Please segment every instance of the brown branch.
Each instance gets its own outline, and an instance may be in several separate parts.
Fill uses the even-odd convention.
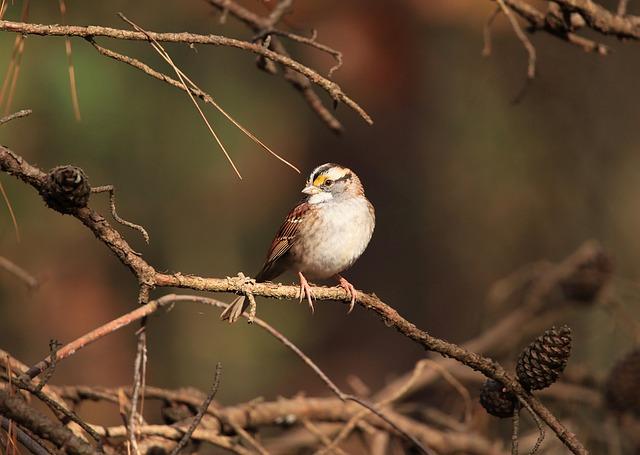
[[[169,455],[177,455],[182,448],[186,446],[208,409],[217,392],[220,383],[221,369],[221,364],[219,361],[216,366],[215,374],[211,389],[205,400],[199,408],[197,413],[189,427],[179,442]]]
[[[496,0],[499,6],[509,20],[516,35],[525,48],[528,54],[528,64],[527,75],[528,79],[532,79],[535,77],[536,69],[536,52],[531,42],[525,34],[510,8],[506,5],[504,0]]]
[[[608,35],[615,36],[619,38],[629,38],[637,40],[640,39],[640,16],[623,15],[619,15],[610,11],[596,3],[590,0],[553,0],[563,8],[570,12],[576,12],[580,13],[590,28],[604,35]]]
[[[577,45],[587,52],[593,52],[602,55],[607,55],[609,52],[609,48],[603,44],[594,41],[576,34],[568,28],[566,24],[556,20],[551,20],[544,14],[524,0],[504,0],[504,3],[517,14],[528,22],[529,26],[528,28],[530,32],[540,31],[544,31],[554,36],[571,44]]]
[[[329,79],[343,64],[343,56],[341,52],[334,49],[317,41],[317,31],[314,30],[311,37],[307,37],[285,31],[274,29],[269,30],[265,30],[254,38],[254,40],[263,40],[269,36],[277,36],[284,37],[290,40],[315,48],[332,56],[336,60],[336,64],[329,70],[328,75]]]
[[[25,109],[27,110],[21,110],[11,114],[4,116],[0,118],[0,125],[2,125],[6,123],[16,119],[25,117],[31,114],[33,112],[29,109]]]
[[[282,424],[283,416],[291,416],[291,423],[301,423],[305,419],[315,422],[345,422],[361,412],[362,408],[354,403],[345,402],[337,398],[296,397],[290,399],[280,398],[275,401],[251,402],[208,411],[213,418],[205,418],[192,437],[197,440],[204,440],[203,436],[219,437],[224,430],[223,422],[233,422],[241,428],[256,428],[277,426]],[[494,443],[471,431],[467,430],[461,432],[441,431],[391,410],[387,410],[388,416],[406,431],[415,435],[439,453],[453,454],[460,453],[491,455],[507,455]],[[71,400],[85,399],[106,400],[117,404],[117,389],[99,389],[83,386],[65,386],[57,388],[61,394]],[[180,402],[196,407],[202,403],[202,394],[182,390],[174,391],[149,387],[147,397]],[[146,425],[138,428],[139,434],[155,434],[166,435],[172,439],[178,440],[173,427],[158,425]],[[98,433],[107,437],[126,437],[126,429],[122,426],[108,428],[96,427]],[[387,432],[392,430],[388,423],[373,414],[369,414],[363,419],[374,427]],[[132,389],[128,388],[124,391],[130,395]]]
[[[539,332],[539,328],[547,328],[565,315],[571,309],[577,307],[576,302],[564,299],[560,302],[549,298],[563,283],[585,265],[604,257],[605,253],[597,242],[587,241],[572,254],[558,264],[549,264],[536,268],[533,280],[520,282],[520,287],[528,290],[524,297],[524,301],[520,303],[511,311],[477,336],[461,345],[466,349],[481,354],[501,355],[511,347],[517,345]],[[393,381],[377,393],[375,399],[381,399],[392,394],[406,382],[411,374],[410,371]],[[423,374],[413,383],[408,393],[424,388],[439,376],[435,370],[425,370]],[[451,370],[459,364],[451,359],[439,359],[438,363]],[[459,374],[460,368],[456,368],[456,374]]]
[[[399,313],[375,296],[358,291],[356,295],[356,302],[364,308],[377,314],[388,327],[393,327],[404,336],[428,350],[456,360],[503,384],[508,390],[514,393],[533,409],[538,416],[547,424],[573,453],[584,455],[587,451],[575,435],[562,425],[556,417],[534,396],[528,393],[513,376],[509,375],[501,366],[491,359],[482,356],[456,345],[430,335],[402,317]],[[269,283],[248,283],[244,278],[230,278],[224,279],[187,276],[178,273],[171,275],[159,273],[143,259],[135,254],[126,241],[98,213],[87,207],[72,210],[71,214],[92,230],[134,274],[142,285],[162,287],[178,287],[215,292],[251,293],[257,296],[292,299],[298,298],[300,290],[298,286],[286,286]],[[0,169],[28,183],[40,192],[43,187],[45,174],[5,147],[0,146]],[[340,301],[346,304],[351,300],[343,288],[314,287],[314,294],[318,300]],[[33,369],[29,371],[32,377],[43,370]]]
[[[163,307],[178,302],[196,302],[214,306],[225,309],[228,305],[215,299],[197,296],[169,294],[149,303],[140,308],[122,316],[80,337],[58,350],[56,360],[61,361],[95,341],[139,319],[144,321],[151,314]],[[424,453],[430,453],[422,444],[387,417],[377,406],[356,396],[344,393],[319,367],[292,342],[282,334],[263,320],[244,314],[247,319],[252,318],[254,324],[263,329],[282,343],[304,361],[328,387],[334,393],[343,401],[352,401],[359,404],[385,421],[397,431],[409,440]],[[137,445],[133,436],[136,422],[134,417],[139,388],[140,379],[137,375],[134,379],[134,385],[132,399],[132,411],[128,424],[131,445],[136,452]],[[27,375],[33,378],[46,369],[51,363],[50,357],[47,357],[27,371]],[[135,371],[140,372],[140,352],[144,352],[139,343],[138,354],[136,361]]]
[[[29,450],[32,454],[37,455],[50,455],[51,453],[37,441],[19,427],[14,425],[13,430],[17,432],[17,440]],[[4,417],[0,416],[0,428],[2,428],[8,432],[10,425],[10,420]]]
[[[30,381],[26,379],[26,374],[28,367],[4,351],[0,350],[0,365],[4,366],[7,376],[12,372],[15,376],[8,376],[10,382],[16,382],[18,386],[34,395],[49,407],[57,416],[61,416],[68,421],[72,422],[69,427],[77,436],[83,437],[81,429],[85,431],[100,443],[100,440],[96,433],[70,409],[60,395],[56,393],[52,387],[46,384],[41,388],[42,380],[37,378]]]
[[[147,244],[149,243],[150,239],[149,235],[146,230],[142,226],[128,221],[123,219],[117,214],[116,210],[115,191],[115,187],[112,185],[106,185],[102,186],[96,187],[91,188],[91,192],[94,193],[109,192],[109,197],[111,213],[114,219],[119,223],[132,229],[136,230],[141,233]]]
[[[284,67],[283,76],[295,89],[299,91],[310,107],[333,132],[340,133],[343,131],[343,127],[327,107],[325,107],[322,101],[313,89],[310,82],[307,78],[287,67]],[[208,3],[222,12],[227,12],[243,23],[255,33],[259,33],[274,26],[273,17],[265,18],[257,15],[251,11],[232,1],[228,0],[207,0]],[[285,47],[279,39],[275,38],[271,41],[270,47],[280,55],[290,56]]]
[[[87,443],[73,434],[68,428],[56,423],[39,411],[28,406],[23,399],[16,395],[11,395],[4,390],[0,390],[0,415],[10,419],[39,436],[53,443],[59,448],[63,448],[68,453],[74,455],[88,455],[99,454],[96,450]]]
[[[231,437],[221,436],[218,431],[214,430],[200,428],[195,430],[192,436],[194,440],[199,440],[208,442],[219,447],[227,449],[237,454],[244,455],[252,455],[252,452],[241,447],[235,443]],[[187,428],[175,427],[164,425],[144,425],[137,428],[138,434],[147,436],[156,435],[170,440],[179,441]],[[125,426],[119,426],[115,427],[100,427],[95,429],[105,437],[114,438],[119,438],[126,437],[127,433]]]
[[[299,73],[307,78],[313,83],[324,89],[335,101],[344,103],[356,112],[369,124],[373,123],[371,117],[353,100],[344,93],[339,85],[321,76],[317,72],[289,57],[278,53],[257,44],[217,35],[203,35],[185,32],[177,33],[165,33],[132,31],[99,26],[49,25],[7,21],[0,20],[0,31],[8,31],[24,35],[57,36],[72,36],[90,39],[97,37],[106,37],[124,40],[147,41],[151,38],[160,42],[166,42],[190,44],[199,44],[232,47],[252,52],[281,64]]]

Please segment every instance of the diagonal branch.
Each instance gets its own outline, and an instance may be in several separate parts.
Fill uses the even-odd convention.
[[[387,327],[392,327],[404,336],[428,350],[452,358],[477,371],[501,383],[510,391],[514,393],[525,403],[555,432],[558,437],[574,454],[587,455],[587,450],[571,431],[566,428],[537,398],[526,391],[513,376],[507,374],[504,368],[491,359],[477,354],[452,343],[432,336],[401,316],[398,312],[374,295],[357,291],[356,296],[357,303],[364,308],[377,314]],[[177,273],[171,275],[158,272],[140,256],[136,255],[128,244],[115,229],[110,226],[103,217],[88,207],[74,209],[71,214],[89,228],[134,274],[140,283],[147,286],[166,287],[177,287],[214,292],[231,292],[235,293],[250,292],[254,295],[283,299],[298,299],[300,290],[298,286],[287,286],[270,283],[249,283],[243,278],[206,278],[194,276],[187,276]],[[45,174],[6,147],[0,146],[0,170],[8,173],[22,180],[41,191],[45,183]],[[338,301],[347,304],[350,300],[345,290],[338,287],[314,287],[314,294],[318,300]]]

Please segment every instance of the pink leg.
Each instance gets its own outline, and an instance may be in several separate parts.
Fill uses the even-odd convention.
[[[357,291],[355,287],[343,277],[339,274],[335,276],[337,277],[339,282],[339,286],[343,288],[351,298],[348,310],[348,314],[352,312],[354,308],[355,304],[356,296]]]
[[[308,282],[301,272],[299,272],[300,286],[300,304],[305,296],[307,300],[312,313],[314,313],[313,294],[310,287]]]

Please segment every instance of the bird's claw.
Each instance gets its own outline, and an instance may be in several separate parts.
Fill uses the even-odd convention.
[[[350,295],[350,301],[347,314],[350,314],[353,310],[355,306],[356,296],[357,291],[355,287],[342,276],[338,275],[339,282],[339,286],[343,288],[346,292],[349,297]]]
[[[300,290],[299,303],[302,303],[303,299],[306,297],[309,306],[312,313],[314,313],[315,309],[313,303],[314,296],[310,286],[308,282],[304,276],[299,272],[300,286]]]

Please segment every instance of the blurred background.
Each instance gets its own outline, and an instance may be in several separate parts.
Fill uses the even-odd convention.
[[[28,36],[10,111],[33,108],[33,115],[0,127],[0,141],[43,169],[69,163],[83,167],[93,185],[115,184],[120,216],[146,227],[152,239],[148,247],[137,232],[115,225],[156,269],[216,277],[253,274],[260,268],[270,242],[286,213],[300,198],[299,192],[310,169],[329,160],[355,169],[377,211],[377,226],[369,249],[346,275],[359,289],[373,292],[429,333],[458,343],[474,336],[490,323],[485,303],[490,284],[530,261],[563,259],[587,239],[598,239],[615,259],[618,292],[633,322],[640,312],[638,293],[640,166],[640,91],[640,43],[610,41],[616,52],[601,58],[540,33],[531,37],[538,51],[538,75],[517,104],[513,102],[525,83],[527,55],[503,16],[495,20],[492,56],[482,58],[482,28],[495,5],[488,1],[421,1],[327,0],[297,2],[284,24],[300,34],[317,28],[320,41],[344,52],[344,63],[333,79],[375,119],[371,127],[342,104],[335,113],[347,130],[341,137],[330,132],[286,81],[256,69],[254,56],[241,50],[202,46],[166,45],[175,62],[221,105],[274,150],[304,170],[300,176],[256,146],[209,106],[204,109],[245,179],[239,181],[184,93],[99,54],[82,39],[71,40],[82,121],[74,120],[63,38]],[[126,268],[76,220],[47,209],[32,189],[5,175],[0,176],[17,216],[21,237],[18,243],[5,203],[0,206],[0,254],[25,268],[43,282],[39,289],[30,292],[10,275],[0,271],[0,346],[30,365],[48,354],[49,338],[66,342],[136,307],[136,281]],[[314,374],[287,350],[252,325],[222,323],[216,310],[194,304],[182,304],[150,319],[148,384],[166,387],[208,387],[216,361],[223,362],[222,385],[217,398],[226,403],[289,395],[301,390],[311,394],[329,394]],[[348,316],[344,305],[317,303],[315,316],[303,304],[258,300],[258,315],[285,333],[343,387],[353,374],[375,389],[411,367],[425,352],[359,308]],[[69,2],[66,22],[128,28],[114,14],[120,10],[144,28],[159,31],[191,31],[251,39],[251,32],[230,17],[222,25],[219,14],[204,1],[150,3],[116,0],[93,3]],[[53,383],[115,386],[131,382],[135,349],[134,326],[107,337],[58,366]],[[571,323],[578,359],[603,372],[634,342],[635,333],[606,311],[596,311]],[[143,42],[125,43],[99,38],[101,44],[140,59],[169,74],[171,69]],[[289,44],[293,56],[325,74],[334,62],[316,50]],[[56,2],[32,2],[29,22],[61,23]],[[0,64],[9,66],[15,35],[0,33]],[[109,218],[107,195],[93,195],[91,205]],[[270,4],[258,0],[240,2],[256,12],[267,14]],[[7,10],[7,19],[19,20],[21,1]]]

